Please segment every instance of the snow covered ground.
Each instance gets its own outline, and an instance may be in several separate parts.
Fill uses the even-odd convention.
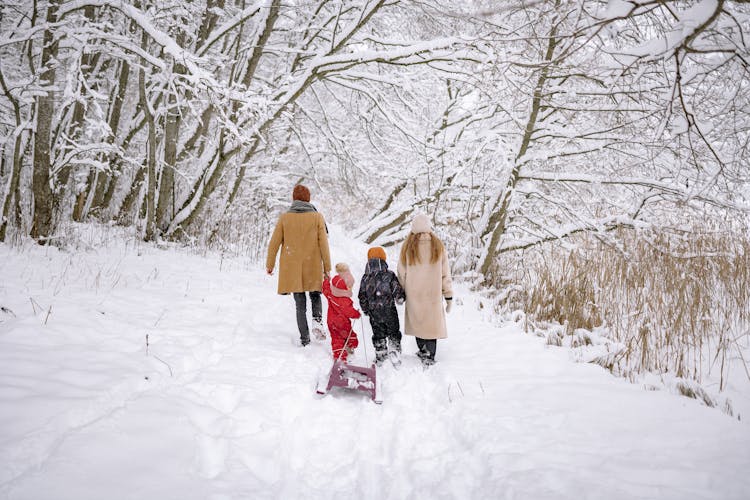
[[[415,356],[414,339],[406,337],[404,362],[399,371],[388,365],[380,369],[385,402],[376,406],[363,394],[338,390],[322,398],[314,394],[316,379],[332,364],[329,343],[297,348],[292,298],[275,295],[276,279],[246,259],[225,259],[119,241],[93,249],[67,252],[27,245],[21,249],[0,245],[0,325],[0,499],[233,499],[296,498],[429,499],[747,499],[750,494],[750,426],[693,400],[660,391],[646,391],[589,364],[572,363],[567,350],[545,346],[541,339],[523,334],[518,324],[497,324],[469,291],[458,285],[456,308],[448,318],[449,339],[438,342],[438,364],[424,372]],[[339,229],[332,227],[333,260],[349,262],[358,281],[365,262],[365,246],[346,240]],[[353,358],[361,364],[374,355],[369,340]]]

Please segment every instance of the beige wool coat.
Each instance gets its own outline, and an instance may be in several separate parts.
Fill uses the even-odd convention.
[[[421,233],[419,237],[418,250],[420,258],[420,263],[407,265],[399,260],[397,271],[398,278],[406,294],[404,333],[424,339],[441,339],[447,337],[443,297],[452,297],[452,280],[447,257],[444,252],[442,258],[438,262],[430,263],[430,238],[429,233]]]
[[[331,269],[330,254],[325,222],[323,216],[318,212],[293,213],[288,212],[281,215],[270,240],[267,253],[266,268],[271,270],[275,269],[276,257],[280,250],[279,264],[278,293],[283,294],[310,291],[321,291],[324,272],[329,273]]]

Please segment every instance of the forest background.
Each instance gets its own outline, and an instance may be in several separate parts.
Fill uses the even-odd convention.
[[[675,376],[683,392],[717,404],[699,385],[713,379],[721,392],[731,376],[750,379],[750,245],[748,241],[750,113],[749,50],[750,2],[738,0],[552,0],[548,1],[346,0],[165,0],[3,0],[0,13],[0,240],[12,245],[27,238],[65,248],[72,224],[117,224],[130,228],[134,237],[261,258],[276,216],[288,206],[291,187],[298,181],[310,186],[318,208],[360,240],[396,251],[417,211],[429,213],[451,256],[454,274],[473,283],[502,315],[524,311],[526,330],[546,335],[550,344],[591,347],[586,359],[630,378],[645,372]]]

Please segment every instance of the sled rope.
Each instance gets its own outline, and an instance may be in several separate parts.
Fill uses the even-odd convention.
[[[365,364],[369,363],[368,362],[368,355],[366,346],[365,331],[365,327],[364,323],[363,318],[364,317],[360,316],[360,320],[362,328],[362,342],[364,350],[365,358]]]

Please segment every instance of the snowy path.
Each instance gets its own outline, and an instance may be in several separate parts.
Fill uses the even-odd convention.
[[[590,365],[572,363],[564,349],[546,347],[539,339],[521,333],[518,325],[494,326],[477,307],[478,298],[459,288],[462,301],[448,319],[450,338],[438,344],[438,365],[424,372],[415,357],[413,339],[405,338],[405,362],[399,371],[387,366],[380,370],[386,402],[378,407],[363,394],[335,392],[321,399],[314,394],[316,377],[330,366],[330,346],[318,342],[305,349],[294,347],[293,300],[275,295],[275,281],[241,260],[223,260],[143,248],[112,247],[105,251],[63,254],[52,249],[28,248],[22,253],[0,244],[0,304],[15,313],[0,313],[0,499],[194,499],[295,498],[638,499],[746,499],[750,490],[750,427],[715,410],[661,391],[648,392]],[[358,280],[365,250],[353,243],[334,252],[334,259],[349,261]],[[364,363],[362,346],[356,356]]]

